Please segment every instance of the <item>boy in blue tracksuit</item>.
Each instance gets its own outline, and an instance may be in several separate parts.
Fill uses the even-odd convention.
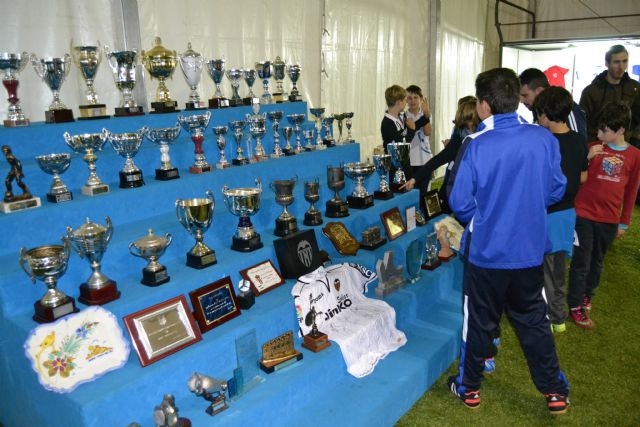
[[[464,323],[458,375],[449,379],[448,386],[468,407],[477,408],[481,402],[479,391],[485,359],[495,355],[496,349],[492,342],[494,333],[505,309],[518,335],[536,387],[546,396],[548,410],[553,414],[567,412],[569,386],[560,369],[543,295],[543,258],[550,245],[546,235],[547,207],[561,199],[567,183],[560,166],[560,154],[557,141],[547,129],[524,123],[515,112],[519,101],[519,80],[513,70],[498,68],[479,74],[476,80],[477,113],[482,121],[477,132],[467,137],[452,171],[455,177],[449,200],[450,206],[460,220],[467,224],[461,245],[461,252],[466,260],[464,278]]]

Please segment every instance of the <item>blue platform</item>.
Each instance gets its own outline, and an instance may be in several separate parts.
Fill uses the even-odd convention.
[[[117,282],[122,298],[104,306],[119,318],[228,276],[237,284],[240,270],[270,258],[278,266],[273,246],[275,219],[282,210],[268,186],[270,180],[299,177],[290,211],[297,217],[300,229],[308,203],[303,199],[303,181],[318,178],[321,183],[321,199],[316,205],[324,213],[324,204],[333,195],[326,185],[326,165],[359,160],[358,143],[199,175],[189,174],[188,167],[193,161],[193,145],[185,131],[170,151],[172,163],[180,169],[181,179],[163,182],[154,180],[154,169],[159,167],[160,150],[146,140],[134,161],[143,170],[146,186],[134,189],[118,189],[118,173],[124,162],[108,145],[98,154],[97,173],[112,188],[109,194],[89,198],[80,193],[89,171],[79,155],[62,178],[74,194],[74,201],[55,205],[45,201],[51,178],[39,169],[33,156],[54,152],[68,152],[62,133],[98,132],[104,127],[114,132],[133,131],[144,125],[155,127],[174,126],[176,113],[50,125],[36,123],[26,128],[10,129],[0,128],[0,145],[9,144],[22,163],[28,187],[43,200],[40,208],[0,216],[0,396],[0,422],[7,426],[124,426],[133,421],[152,426],[152,411],[166,393],[174,393],[181,416],[191,419],[194,425],[391,425],[405,413],[457,356],[461,323],[461,262],[456,259],[431,272],[425,271],[422,279],[386,298],[397,312],[397,327],[407,334],[408,343],[379,363],[373,374],[359,380],[349,375],[337,344],[317,354],[304,350],[296,337],[296,347],[304,353],[304,360],[287,369],[266,376],[266,380],[212,420],[204,411],[208,403],[188,392],[186,381],[195,370],[219,378],[230,378],[236,365],[235,338],[255,328],[259,344],[297,326],[290,292],[294,280],[257,298],[255,305],[240,316],[204,334],[202,341],[142,369],[134,350],[125,366],[63,395],[44,390],[22,349],[30,330],[38,325],[32,320],[33,303],[44,294],[45,287],[40,281],[34,286],[18,265],[19,248],[58,243],[67,226],[78,228],[87,217],[103,225],[107,214],[113,220],[114,234],[102,264],[102,272]],[[217,265],[198,271],[185,266],[185,253],[195,242],[176,219],[174,204],[177,198],[203,197],[206,189],[214,190],[216,204],[213,222],[204,241],[217,252]],[[263,180],[262,208],[252,220],[264,243],[264,248],[244,255],[229,249],[238,218],[226,211],[220,189],[226,183],[232,188],[253,186],[255,177]],[[167,268],[172,281],[155,289],[139,284],[144,261],[128,254],[129,243],[144,235],[149,227],[157,234],[172,233],[174,241],[160,260]],[[334,263],[354,261],[373,269],[386,250],[393,250],[396,260],[403,262],[408,244],[433,230],[433,221],[371,252],[360,250],[355,257],[341,257],[321,231],[322,226],[314,227],[320,248],[328,251]],[[370,225],[381,225],[379,214],[396,206],[402,211],[419,203],[417,190],[386,201],[375,201],[375,206],[366,210],[351,210],[351,216],[340,220],[357,237]],[[219,157],[211,127],[244,118],[250,107],[214,110],[204,145],[207,160],[214,165]],[[59,280],[58,288],[77,299],[79,286],[90,274],[89,264],[72,253],[66,274]],[[263,106],[263,111],[282,110],[285,114],[306,113],[306,103]],[[235,155],[235,141],[228,133],[226,153],[229,160]],[[267,153],[273,148],[270,123],[264,143]],[[375,175],[364,183],[371,193],[379,184]],[[0,158],[0,175],[5,176],[9,166]],[[343,198],[355,187],[348,181]],[[374,298],[375,283],[368,292]]]

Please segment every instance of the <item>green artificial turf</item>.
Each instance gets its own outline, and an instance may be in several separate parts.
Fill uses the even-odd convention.
[[[622,238],[616,240],[606,255],[605,266],[600,285],[593,300],[592,318],[595,326],[590,332],[578,328],[567,320],[567,331],[556,335],[556,344],[561,366],[571,385],[570,397],[571,405],[566,414],[553,416],[548,413],[544,398],[534,387],[518,340],[506,317],[502,320],[502,345],[496,358],[497,371],[484,380],[481,390],[482,405],[476,411],[466,407],[446,388],[446,378],[457,372],[457,361],[449,368],[399,421],[397,426],[440,426],[503,425],[526,426],[557,425],[586,426],[602,425],[611,426],[640,426],[640,405],[636,400],[636,394],[640,389],[640,333],[635,324],[640,302],[640,208],[636,207],[631,226]]]

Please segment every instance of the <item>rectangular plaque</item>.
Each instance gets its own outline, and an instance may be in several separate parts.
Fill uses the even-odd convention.
[[[416,222],[416,210],[415,206],[412,206],[405,209],[406,224],[407,232],[409,232],[415,229],[417,225]]]
[[[396,207],[380,214],[381,219],[384,225],[389,240],[393,240],[406,233],[407,231],[400,212],[399,209]]]
[[[236,338],[235,342],[237,366],[233,373],[233,377],[236,387],[236,396],[232,397],[230,396],[232,400],[236,400],[260,383],[265,381],[260,374],[257,361],[259,357],[259,354],[255,329],[251,329],[250,331]]]
[[[240,315],[241,313],[237,303],[235,292],[230,277],[228,276],[220,280],[197,289],[190,292],[189,295],[194,311],[194,315],[203,334],[223,323]]]
[[[285,283],[285,281],[271,261],[272,260],[266,260],[261,263],[240,271],[241,276],[250,282],[251,288],[253,292],[257,297]]]
[[[124,322],[131,337],[140,362],[143,367],[155,362],[201,340],[201,334],[189,309],[184,294],[124,317]]]
[[[427,219],[430,219],[442,213],[442,210],[439,197],[437,190],[432,190],[427,192],[424,198]]]

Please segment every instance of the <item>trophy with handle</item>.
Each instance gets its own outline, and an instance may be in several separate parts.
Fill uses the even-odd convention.
[[[69,201],[73,200],[73,196],[59,176],[68,169],[71,161],[71,155],[68,153],[53,153],[49,154],[36,156],[36,160],[39,166],[44,172],[53,176],[53,181],[49,192],[46,196],[48,201],[52,203],[57,203]]]
[[[175,142],[181,131],[181,127],[178,122],[174,127],[162,128],[145,128],[145,135],[148,140],[159,147],[161,154],[161,166],[159,169],[155,169],[155,178],[162,181],[176,179],[180,177],[178,169],[171,164],[169,155],[170,145]]]
[[[177,65],[177,54],[175,50],[172,51],[162,46],[162,41],[160,37],[154,37],[154,47],[148,51],[142,50],[141,55],[142,61],[150,76],[159,81],[155,102],[151,103],[152,110],[151,113],[166,113],[180,111],[176,109],[177,103],[170,97],[170,92],[165,83],[166,79],[171,79]]]
[[[95,90],[94,85],[95,78],[102,58],[99,39],[96,46],[74,46],[71,42],[71,54],[75,64],[79,69],[84,80],[87,88],[85,96],[87,103],[79,106],[80,114],[79,120],[109,118],[105,104],[99,102],[98,96]]]
[[[148,234],[129,244],[129,252],[133,255],[149,261],[142,271],[143,275],[141,283],[148,286],[154,287],[168,282],[170,278],[167,273],[167,268],[159,263],[158,260],[164,253],[166,249],[172,242],[172,234],[167,232],[164,236],[158,236],[154,235],[152,229],[148,229]]]
[[[190,88],[189,100],[186,104],[186,110],[196,110],[206,108],[206,104],[201,99],[197,88],[200,81],[205,61],[203,56],[199,53],[194,51],[190,42],[188,44],[187,51],[178,55],[179,63],[186,81]]]
[[[195,159],[194,164],[189,167],[189,171],[194,174],[200,174],[212,171],[212,166],[207,162],[202,145],[205,139],[204,132],[208,126],[211,115],[210,111],[205,112],[207,113],[186,116],[178,115],[178,121],[183,128],[190,133],[193,142],[195,146]]]
[[[120,183],[119,188],[135,188],[145,185],[142,173],[138,166],[134,163],[133,159],[138,152],[142,143],[146,127],[144,127],[135,132],[130,132],[115,134],[103,128],[104,137],[109,141],[111,145],[118,154],[125,159],[125,163],[123,167],[119,172]]]
[[[345,187],[345,173],[343,165],[337,166],[329,166],[327,168],[327,182],[330,189],[334,191],[334,197],[326,202],[326,209],[325,216],[332,218],[340,218],[349,216],[349,206],[348,202],[341,198],[339,192],[341,190]]]
[[[19,84],[18,75],[25,67],[29,61],[30,57],[27,52],[18,53],[0,52],[0,68],[3,72],[2,81],[3,85],[7,91],[9,97],[8,99],[9,107],[8,105],[7,118],[3,121],[4,127],[11,127],[28,126],[31,121],[23,113],[17,93]]]
[[[288,236],[294,234],[298,231],[297,222],[296,218],[288,212],[288,206],[294,201],[293,190],[297,181],[297,175],[291,179],[283,180],[273,180],[270,184],[270,188],[274,191],[276,203],[283,206],[283,211],[276,220],[275,235],[281,237]]]
[[[249,252],[263,247],[259,233],[256,232],[251,222],[250,217],[256,214],[260,208],[260,196],[262,191],[261,180],[255,179],[256,187],[252,188],[236,188],[232,189],[225,185],[222,190],[224,200],[228,210],[234,215],[239,217],[239,221],[238,226],[232,240],[232,249],[241,252]]]
[[[94,196],[110,192],[108,185],[103,183],[97,173],[95,164],[98,159],[96,153],[102,150],[107,141],[105,133],[80,134],[72,136],[69,132],[65,132],[63,136],[67,145],[77,153],[84,153],[83,160],[87,163],[89,171],[89,176],[85,184],[81,189],[82,193],[87,196]]]
[[[243,148],[242,150],[243,131],[246,126],[246,121],[242,120],[233,120],[228,123],[229,127],[233,130],[233,135],[235,140],[236,146],[236,157],[232,161],[232,165],[244,165],[249,163],[249,161],[244,155]]]
[[[213,193],[211,190],[207,190],[204,198],[181,199],[177,199],[175,204],[176,208],[176,214],[179,221],[188,232],[196,239],[196,243],[187,254],[187,260],[186,265],[193,268],[200,269],[208,267],[217,263],[215,251],[207,246],[203,240],[203,235],[210,227],[213,217],[213,213],[215,205]]]
[[[104,46],[104,50],[107,62],[111,69],[116,87],[121,93],[122,98],[119,106],[115,108],[115,116],[131,116],[144,114],[142,106],[138,106],[133,96],[133,92],[136,82],[137,49],[133,49],[128,51],[111,51],[109,46]]]
[[[297,83],[299,79],[301,72],[302,67],[298,64],[292,64],[287,67],[287,73],[292,83],[292,88],[288,99],[291,102],[298,102],[302,101],[302,97],[301,97],[297,87]]]
[[[347,196],[349,207],[357,209],[365,209],[373,206],[373,195],[369,194],[363,184],[364,180],[374,173],[375,169],[373,164],[361,162],[352,162],[344,165],[345,174],[350,178],[356,181],[356,186],[351,195]]]
[[[213,59],[206,62],[207,70],[216,87],[215,95],[209,101],[209,108],[222,108],[229,107],[229,100],[222,94],[221,84],[225,74],[225,59]]]
[[[53,100],[45,114],[45,119],[46,123],[58,123],[74,121],[73,113],[60,99],[59,93],[62,85],[69,73],[71,68],[71,56],[67,53],[64,57],[60,58],[45,57],[39,60],[35,54],[31,54],[31,62],[36,73],[50,89],[52,92]]]
[[[269,61],[259,61],[261,62],[256,62],[255,66],[258,76],[263,82],[263,93],[260,99],[260,104],[270,104],[274,102],[273,97],[269,90],[269,80],[272,75],[272,63]]]

